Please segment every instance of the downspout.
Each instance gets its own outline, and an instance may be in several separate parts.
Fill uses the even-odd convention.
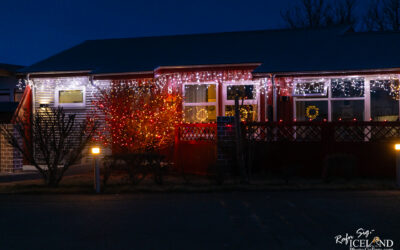
[[[275,79],[276,75],[274,74],[270,74],[270,77],[272,85],[272,92],[273,104],[272,102],[273,110],[273,121],[276,122],[277,122],[277,90],[275,82]]]
[[[32,95],[32,114],[34,113],[35,107],[35,93],[33,83],[31,87]],[[26,77],[26,80],[29,85],[30,78],[30,74],[28,73]]]

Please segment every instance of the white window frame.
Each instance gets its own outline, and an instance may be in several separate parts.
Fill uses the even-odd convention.
[[[325,97],[316,98],[294,97],[293,106],[293,119],[296,120],[297,116],[296,108],[297,102],[304,101],[302,102],[313,101],[328,101],[328,121],[332,121],[332,101],[355,101],[360,100],[364,101],[364,121],[370,121],[370,90],[369,86],[371,78],[372,77],[361,75],[347,76],[343,75],[341,76],[336,76],[324,77],[326,80],[326,86],[329,94]],[[364,97],[337,97],[339,98],[332,97],[331,82],[332,79],[339,79],[342,78],[364,78]],[[315,81],[315,78],[299,78],[300,81]]]
[[[228,86],[236,86],[249,85],[253,85],[256,92],[255,95],[255,99],[246,99],[243,101],[243,105],[257,105],[257,121],[261,120],[260,119],[260,100],[259,95],[260,97],[259,88],[258,89],[259,82],[255,81],[241,81],[239,82],[225,82],[223,85],[223,91],[222,89],[223,99],[222,106],[223,114],[225,117],[226,110],[226,106],[229,105],[235,105],[235,101],[233,100],[228,100],[227,97],[227,90]],[[243,100],[239,100],[239,104],[241,104]]]
[[[368,79],[368,84],[365,85],[365,91],[369,90],[368,91],[368,108],[366,104],[366,114],[368,111],[368,120],[370,120],[372,119],[371,114],[371,97],[370,93],[371,81],[382,80],[387,80],[385,79],[380,79],[380,77],[384,76],[396,78],[400,80],[400,75],[394,74],[387,74],[385,75],[376,75],[365,77],[366,81],[366,83]],[[399,106],[399,110],[398,117],[400,121],[400,100],[397,100]]]
[[[328,89],[330,86],[330,80],[326,80],[325,78],[321,79],[309,78],[301,78],[303,79],[298,79],[294,84],[292,92],[292,96],[301,98],[302,97],[319,97],[323,98],[327,96]],[[324,82],[324,92],[320,94],[316,93],[317,94],[296,94],[295,91],[296,93],[297,84],[311,83],[314,82]]]
[[[210,81],[208,82],[200,82],[202,83],[195,82],[191,82],[183,83],[182,85],[183,91],[182,89],[183,96],[183,100],[182,104],[183,108],[183,112],[185,112],[185,107],[207,106],[215,106],[215,108],[217,116],[218,116],[218,92],[219,91],[218,84],[217,82]],[[185,90],[187,85],[215,85],[216,91],[216,101],[214,102],[201,102],[187,103],[185,100],[186,95]]]
[[[79,87],[72,87],[56,88],[55,91],[55,106],[57,107],[61,107],[71,109],[78,109],[85,108],[86,106],[86,88],[85,86],[81,86]],[[62,91],[69,91],[72,90],[81,90],[83,94],[83,102],[81,103],[59,103],[59,92]]]

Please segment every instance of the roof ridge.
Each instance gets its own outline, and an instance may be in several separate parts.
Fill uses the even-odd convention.
[[[344,29],[348,27],[348,25],[337,25],[335,26],[329,27],[307,28],[287,28],[265,29],[242,30],[231,31],[213,32],[182,34],[157,35],[151,35],[132,37],[110,38],[90,39],[83,41],[86,42],[100,41],[115,40],[123,40],[140,39],[167,38],[184,37],[197,36],[216,35],[220,35],[240,33],[245,33],[268,32],[280,32],[303,31],[327,31],[342,28]]]

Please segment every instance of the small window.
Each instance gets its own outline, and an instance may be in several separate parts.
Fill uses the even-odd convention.
[[[364,78],[339,78],[335,79],[332,79],[331,81],[332,97],[335,98],[357,97],[364,97]]]
[[[65,89],[56,91],[56,105],[69,108],[73,108],[84,107],[85,105],[85,93],[84,89],[80,89],[64,90]]]
[[[231,86],[227,86],[227,100],[235,100],[235,97],[238,93],[240,99],[251,100],[257,99],[256,98],[256,92],[254,86],[255,85],[229,85]]]
[[[325,82],[326,81],[306,81],[302,82],[299,82],[295,83],[295,86],[293,90],[293,96],[319,96],[326,96],[327,94],[327,88]]]
[[[83,91],[81,90],[60,90],[59,93],[59,102],[60,104],[65,103],[83,103]]]

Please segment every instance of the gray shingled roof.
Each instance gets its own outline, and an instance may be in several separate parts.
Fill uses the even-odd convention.
[[[258,63],[263,63],[255,72],[273,73],[278,72],[349,70],[394,68],[400,67],[400,33],[360,33],[348,32],[348,27],[334,27],[336,28],[322,29],[268,30],[186,35],[118,39],[90,40],[23,69],[19,72],[29,73],[38,72],[79,71],[88,71],[93,74],[135,72],[151,71],[161,66],[181,66],[227,64]]]

